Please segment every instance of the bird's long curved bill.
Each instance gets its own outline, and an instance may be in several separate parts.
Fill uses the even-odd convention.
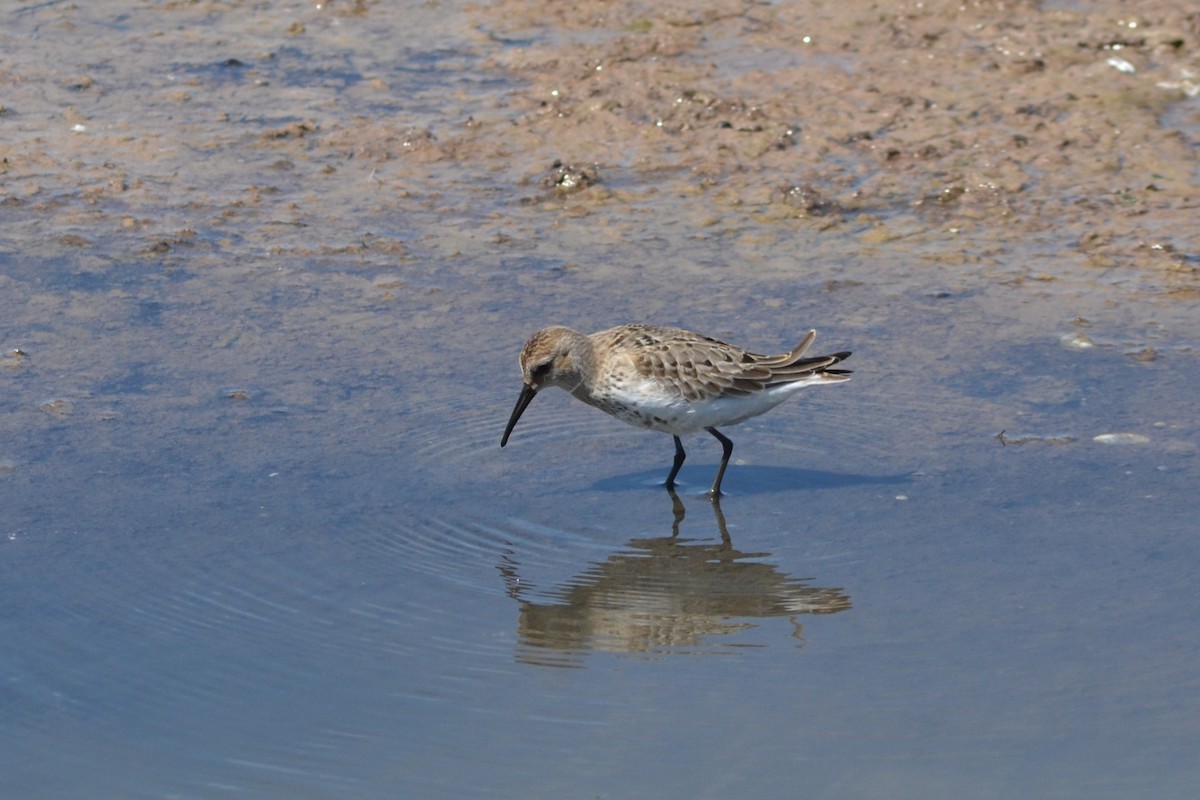
[[[500,444],[501,448],[505,446],[512,431],[523,413],[537,393],[537,390],[528,385],[524,385],[504,431]]]

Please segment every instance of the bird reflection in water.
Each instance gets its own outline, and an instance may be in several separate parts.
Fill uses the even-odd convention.
[[[582,656],[591,651],[630,653],[721,653],[713,638],[731,635],[757,626],[752,620],[771,617],[789,617],[797,643],[803,646],[801,614],[831,614],[851,608],[850,598],[842,589],[816,587],[782,573],[776,566],[762,561],[771,554],[741,552],[733,546],[719,502],[712,503],[721,543],[700,543],[678,536],[686,511],[681,498],[671,490],[674,518],[670,536],[630,540],[629,548],[592,565],[570,581],[543,595],[548,601],[538,602],[528,598],[530,589],[518,575],[518,564],[507,555],[499,567],[511,595],[520,605],[518,625],[518,661],[555,666],[582,666]]]

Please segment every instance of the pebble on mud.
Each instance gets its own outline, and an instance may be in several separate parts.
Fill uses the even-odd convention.
[[[73,413],[74,407],[71,401],[64,398],[50,398],[39,403],[39,408],[43,411],[53,416],[60,417],[67,417]]]
[[[1148,346],[1128,352],[1126,354],[1138,362],[1147,363],[1152,362],[1158,359],[1159,353],[1156,348]]]
[[[1062,346],[1068,349],[1081,350],[1089,349],[1095,346],[1095,342],[1090,337],[1083,333],[1079,332],[1065,334],[1059,339]]]
[[[567,164],[556,160],[552,165],[550,171],[542,180],[542,187],[549,189],[553,189],[561,193],[573,193],[590,187],[600,182],[598,172],[594,167],[590,169]]]
[[[12,348],[5,352],[0,359],[0,366],[12,368],[17,368],[21,366],[29,356],[26,352],[18,348]]]
[[[836,202],[830,199],[816,187],[810,184],[792,184],[788,183],[778,187],[774,194],[773,200],[799,210],[803,216],[816,216],[839,215],[843,213],[843,208]]]

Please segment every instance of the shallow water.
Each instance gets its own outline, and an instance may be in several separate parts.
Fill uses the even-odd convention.
[[[1198,478],[1196,281],[1181,231],[1172,270],[1097,261],[1046,234],[882,212],[828,229],[712,202],[668,170],[655,188],[614,164],[601,167],[606,195],[561,196],[542,184],[555,154],[514,132],[510,151],[459,152],[459,133],[512,114],[520,84],[485,65],[501,50],[527,46],[454,6],[110,3],[105,12],[48,2],[6,9],[5,224],[0,245],[1,427],[0,774],[10,797],[785,797],[1187,797],[1197,783]],[[852,349],[855,376],[727,431],[736,446],[719,508],[703,499],[720,451],[709,436],[692,437],[676,499],[660,486],[674,453],[669,437],[639,432],[552,391],[535,399],[503,451],[497,443],[520,384],[515,355],[527,334],[554,321],[588,330],[639,320],[683,325],[763,351],[784,350],[816,326],[818,351]]]

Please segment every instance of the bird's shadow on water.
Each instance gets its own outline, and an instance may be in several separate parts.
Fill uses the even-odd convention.
[[[787,467],[759,465],[732,466],[722,486],[723,494],[734,496],[801,490],[822,490],[862,486],[893,486],[909,484],[914,479],[911,473],[876,475],[834,472]],[[623,492],[633,489],[662,488],[666,477],[665,470],[644,470],[636,472],[608,476],[592,484],[592,490],[604,492]],[[679,487],[686,494],[707,489],[716,470],[716,464],[711,467],[698,465],[692,469],[684,468],[676,479]]]

